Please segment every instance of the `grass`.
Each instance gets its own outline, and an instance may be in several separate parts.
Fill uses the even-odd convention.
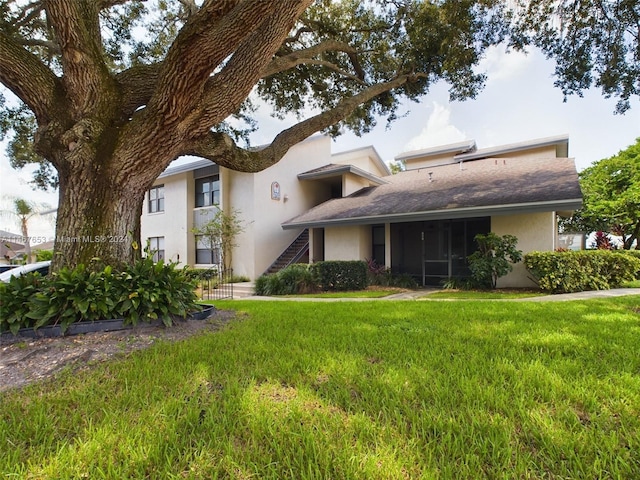
[[[382,289],[365,289],[367,290],[334,292],[326,292],[310,294],[288,295],[283,297],[295,297],[318,298],[382,298],[399,292],[401,289],[392,289],[388,290]]]
[[[218,302],[218,307],[238,309],[241,318],[221,331],[173,344],[159,344],[120,361],[99,365],[88,371],[0,396],[0,477],[5,478],[299,479],[618,478],[640,478],[640,300],[639,296],[579,302],[343,302],[337,303],[245,301]]]
[[[545,295],[542,291],[520,290],[456,290],[447,289],[440,291],[431,293],[421,298],[428,300],[431,299],[479,299],[483,300],[492,299],[503,299],[526,298]]]

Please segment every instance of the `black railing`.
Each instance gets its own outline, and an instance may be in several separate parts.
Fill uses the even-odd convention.
[[[206,300],[217,300],[233,298],[233,285],[231,282],[233,278],[233,269],[226,270],[216,268],[198,270],[197,274],[198,280],[198,289],[201,299]]]

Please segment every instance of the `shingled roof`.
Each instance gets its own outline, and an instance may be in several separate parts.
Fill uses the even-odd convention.
[[[522,158],[490,158],[474,161],[408,171],[384,178],[390,183],[363,189],[347,197],[328,201],[286,222],[281,226],[285,229],[425,220],[484,216],[515,213],[550,211],[569,211],[579,208],[583,200],[573,159],[563,158],[540,159]]]

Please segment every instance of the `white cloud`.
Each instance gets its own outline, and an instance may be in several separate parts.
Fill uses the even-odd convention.
[[[486,50],[485,56],[479,64],[479,70],[488,76],[488,82],[506,82],[511,81],[524,74],[531,66],[534,59],[532,55],[521,52],[513,51],[507,51],[505,46],[493,46]]]
[[[465,133],[459,130],[456,126],[451,123],[451,111],[449,106],[444,106],[437,102],[433,102],[433,110],[428,119],[426,125],[420,133],[408,141],[403,150],[408,151],[423,149],[425,148],[459,142],[465,140],[467,137]]]

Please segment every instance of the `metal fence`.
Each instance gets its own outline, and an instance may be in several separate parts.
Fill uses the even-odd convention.
[[[217,300],[233,298],[233,284],[231,283],[233,275],[233,269],[226,270],[217,268],[210,269],[202,270],[198,271],[198,285],[201,299],[206,300]]]

